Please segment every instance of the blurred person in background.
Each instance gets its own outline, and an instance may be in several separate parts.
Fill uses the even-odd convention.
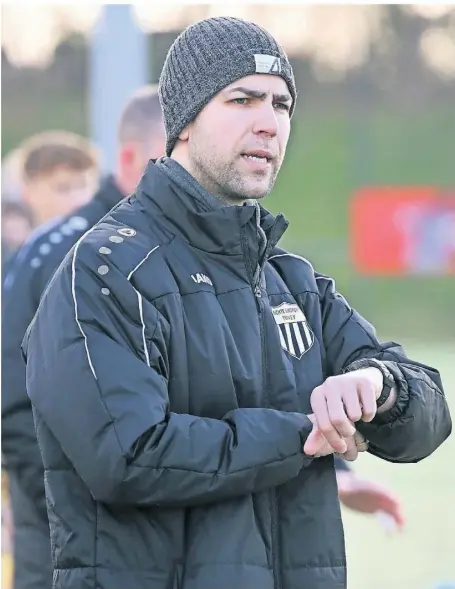
[[[1,243],[2,269],[3,277],[6,270],[7,264],[21,246],[28,238],[33,231],[34,223],[32,212],[28,206],[24,202],[5,200],[2,197],[1,210]]]
[[[2,199],[18,202],[22,200],[23,186],[23,176],[22,172],[23,162],[23,156],[21,148],[19,147],[9,152],[2,160],[1,167],[1,189]]]
[[[342,505],[350,510],[369,515],[377,515],[379,521],[387,531],[401,531],[405,524],[404,508],[402,503],[398,496],[390,489],[369,479],[360,476],[353,471],[349,463],[337,456],[334,461],[335,465],[339,499]]]
[[[45,502],[43,466],[37,443],[30,402],[25,389],[25,368],[20,349],[22,338],[38,306],[40,297],[55,269],[80,236],[134,189],[149,159],[156,158],[164,153],[164,126],[156,87],[148,86],[138,90],[126,104],[118,125],[118,157],[115,172],[106,178],[92,200],[54,223],[36,231],[18,254],[5,281],[3,307],[2,336],[2,452],[9,479],[14,525],[14,589],[42,589],[52,587],[52,569],[48,520]],[[41,210],[42,221],[46,210],[48,216],[55,212],[59,189],[49,190],[49,182],[46,189],[41,185],[41,196],[47,191],[45,201],[50,205]],[[51,178],[45,175],[30,172],[41,162],[49,162],[49,151],[41,150],[29,161],[28,174],[30,178]],[[52,162],[61,161],[62,156],[52,147]],[[66,203],[58,208],[63,211],[70,201],[70,194],[60,195]],[[82,154],[75,159],[87,164],[91,161]],[[76,191],[83,202],[87,201],[85,194]],[[63,181],[64,175],[52,176]],[[65,175],[68,182],[75,176]]]
[[[1,270],[2,278],[2,283],[9,262],[17,249],[17,242],[22,240],[21,236],[24,228],[28,223],[23,223],[23,215],[20,207],[24,207],[24,212],[30,212],[26,204],[22,200],[22,196],[23,192],[22,187],[22,163],[23,159],[21,149],[17,148],[8,153],[2,160],[1,165],[1,177],[2,225],[1,246],[2,266]],[[9,222],[8,211],[12,212],[12,223]],[[18,231],[10,231],[15,223]],[[4,218],[8,221],[4,225]]]
[[[48,131],[33,136],[21,145],[22,163],[22,198],[32,211],[37,225],[41,225],[57,217],[66,215],[75,209],[85,204],[91,199],[99,181],[99,168],[98,155],[88,140],[76,134],[64,131]]]
[[[46,470],[46,490],[52,539],[55,543],[54,589],[104,588],[267,589],[340,589],[346,586],[345,551],[332,454],[336,452],[353,459],[364,450],[391,462],[414,463],[432,454],[450,434],[451,420],[438,371],[408,358],[399,344],[379,342],[373,326],[350,307],[330,278],[317,273],[307,261],[276,246],[287,225],[282,215],[275,217],[257,203],[270,192],[284,158],[296,96],[294,76],[286,54],[270,33],[253,23],[221,16],[201,21],[185,30],[171,46],[159,81],[166,128],[166,156],[148,165],[132,198],[124,201],[82,238],[56,272],[23,342],[29,395]]]

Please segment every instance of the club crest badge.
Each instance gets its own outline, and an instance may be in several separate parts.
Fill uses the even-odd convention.
[[[303,312],[297,304],[287,303],[282,303],[281,305],[271,308],[276,323],[278,328],[281,346],[287,353],[299,360],[312,347],[315,337]]]

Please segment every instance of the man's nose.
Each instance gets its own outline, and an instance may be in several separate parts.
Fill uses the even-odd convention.
[[[264,135],[272,137],[276,136],[278,131],[278,123],[276,113],[274,108],[272,104],[268,104],[264,103],[257,110],[255,123],[253,129],[254,133],[260,135]]]

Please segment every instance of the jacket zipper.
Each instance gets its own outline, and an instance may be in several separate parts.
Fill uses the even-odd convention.
[[[274,578],[274,589],[281,589],[282,585],[281,579],[280,560],[278,538],[278,512],[276,490],[273,488],[268,491],[269,497],[269,505],[271,521],[271,544]],[[265,333],[263,313],[264,307],[261,290],[259,284],[254,287],[254,292],[258,305],[259,324],[260,328],[262,363],[262,374],[263,388],[266,392],[265,406],[269,407],[268,377],[267,379],[267,362],[265,342]]]
[[[271,521],[271,545],[274,580],[274,589],[281,589],[282,585],[279,548],[278,535],[278,509],[276,491],[273,487],[268,493],[269,497],[269,506]],[[264,262],[261,266],[257,282],[253,287],[254,294],[256,298],[258,309],[261,344],[262,368],[262,381],[266,396],[265,401],[265,407],[268,407],[270,402],[270,395],[268,390],[267,361],[265,337],[264,314],[264,304],[260,287],[261,279],[266,261],[265,255]]]
[[[268,390],[267,365],[267,358],[265,340],[264,311],[264,303],[262,298],[261,285],[261,280],[268,255],[273,243],[271,238],[278,223],[277,219],[269,237],[269,242],[264,253],[263,260],[259,260],[260,268],[256,281],[254,281],[254,272],[251,280],[251,284],[258,310],[261,345],[262,375],[262,385],[266,395],[265,400],[265,407],[269,407],[270,397]],[[268,493],[269,499],[269,508],[271,520],[271,546],[273,567],[274,583],[274,589],[281,589],[282,585],[278,537],[278,510],[276,493],[275,489],[271,489]],[[243,242],[244,251],[248,247],[242,231],[241,232],[241,238]],[[250,259],[247,250],[243,253]]]

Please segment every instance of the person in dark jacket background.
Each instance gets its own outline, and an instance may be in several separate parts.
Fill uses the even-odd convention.
[[[200,21],[182,33],[170,49],[161,74],[159,90],[165,123],[167,156],[149,163],[134,194],[119,205],[79,241],[57,271],[23,340],[27,381],[43,463],[51,538],[55,589],[252,589],[340,589],[346,587],[345,547],[333,460],[334,452],[352,460],[363,450],[393,463],[417,462],[432,454],[451,433],[451,420],[438,370],[410,360],[398,343],[380,343],[373,328],[336,290],[333,280],[316,272],[308,261],[277,246],[288,224],[282,215],[273,216],[257,202],[269,193],[284,158],[296,96],[293,73],[286,54],[268,31],[240,19],[222,17]]]
[[[28,238],[32,232],[34,227],[33,216],[30,209],[25,203],[18,201],[4,200],[2,194],[1,213],[1,254],[2,276],[2,282],[15,255],[22,245]]]
[[[164,126],[156,86],[145,86],[133,94],[125,107],[118,125],[118,160],[114,174],[106,178],[91,201],[78,209],[50,224],[38,229],[20,251],[5,280],[3,304],[2,338],[2,450],[4,465],[7,470],[12,502],[14,526],[15,589],[40,589],[52,587],[52,571],[48,520],[45,501],[42,459],[38,447],[30,402],[25,388],[25,366],[20,349],[22,338],[38,307],[41,296],[53,273],[75,242],[125,196],[133,192],[149,158],[156,158],[164,152]]]
[[[33,230],[34,222],[32,212],[26,204],[20,201],[13,201],[2,198],[1,209],[1,230],[2,242],[12,253],[16,252],[28,238]],[[5,260],[2,255],[2,264]]]

